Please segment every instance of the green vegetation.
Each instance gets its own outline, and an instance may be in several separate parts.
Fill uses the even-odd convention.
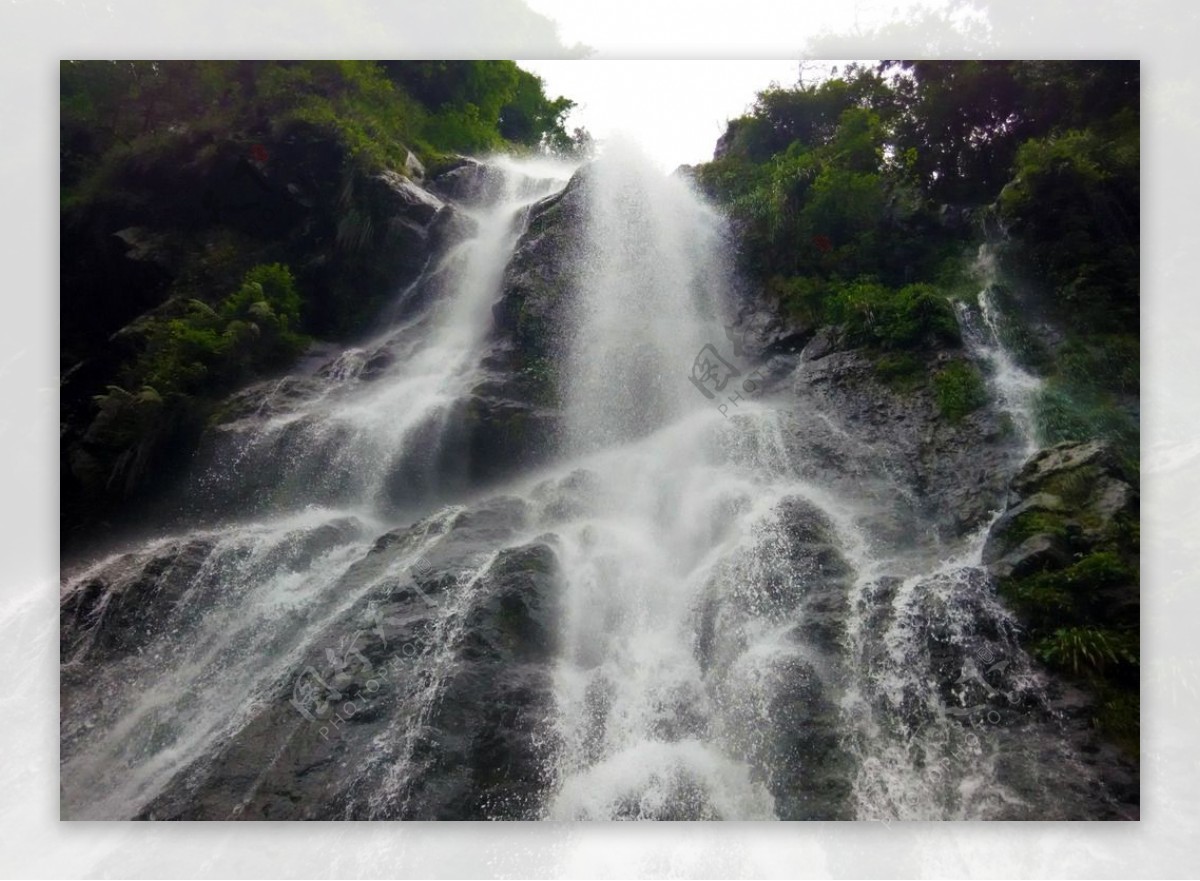
[[[1066,342],[1050,351],[1022,320],[1005,321],[1004,340],[1030,368],[1051,378],[1036,409],[1043,442],[1103,437],[1116,443],[1130,462],[1138,457],[1134,401],[1138,382],[1138,67],[1129,62],[935,62],[852,65],[821,83],[761,91],[750,113],[730,122],[713,161],[699,168],[697,178],[710,196],[727,206],[740,232],[742,269],[759,280],[792,320],[811,325],[841,324],[852,343],[884,354],[957,344],[959,332],[946,300],[973,294],[978,285],[965,270],[983,217],[998,221],[1012,233],[1002,265],[1033,288],[1020,303],[1002,290],[1009,315],[1031,312],[1066,331]],[[978,405],[979,385],[956,368],[934,380],[942,413],[954,420]],[[916,388],[912,366],[889,359],[876,370],[898,390]]]
[[[887,385],[894,390],[900,392],[912,391],[921,386],[925,379],[925,367],[921,361],[908,353],[893,352],[881,354],[874,362],[874,368],[877,376]]]
[[[930,285],[908,285],[897,290],[865,279],[860,279],[854,282],[836,285],[825,306],[827,320],[841,324],[853,342],[883,349],[913,349],[929,343],[956,346],[961,342],[960,332],[953,312],[946,298]]]
[[[1034,655],[1049,665],[1078,674],[1086,672],[1102,673],[1108,666],[1120,664],[1136,664],[1136,635],[1091,626],[1060,628],[1037,643],[1034,648]]]
[[[1105,538],[1090,551],[1076,551],[1077,561],[1066,567],[1003,580],[999,591],[1028,628],[1027,639],[1031,653],[1045,664],[1083,683],[1097,697],[1096,725],[1132,756],[1138,753],[1138,605],[1123,598],[1137,595],[1138,573],[1136,567],[1137,542],[1136,531],[1125,528],[1129,525],[1119,521]],[[1022,534],[1051,533],[1065,540],[1069,548],[1077,545],[1078,527],[1067,514],[1024,514]]]
[[[146,165],[179,144],[192,142],[199,136],[247,142],[283,138],[299,124],[309,125],[341,144],[352,158],[370,168],[404,168],[409,148],[425,161],[436,161],[447,153],[513,149],[572,150],[576,141],[563,130],[563,118],[574,105],[568,98],[547,98],[541,80],[509,61],[380,62],[358,61],[263,62],[64,62],[61,67],[62,196],[66,205],[111,186],[122,165]]]
[[[1136,474],[1139,466],[1140,432],[1137,420],[1113,393],[1095,388],[1091,383],[1079,384],[1058,374],[1050,378],[1035,400],[1033,413],[1036,429],[1043,444],[1051,444],[1071,440],[1104,439],[1112,443],[1129,471]]]
[[[115,475],[132,486],[150,465],[156,447],[183,432],[196,430],[219,396],[237,385],[286,364],[307,345],[308,339],[294,330],[301,300],[290,271],[284,265],[260,265],[247,272],[240,287],[213,307],[199,300],[168,303],[161,311],[140,321],[132,332],[143,338],[139,354],[122,368],[122,385],[109,385],[105,393],[94,397],[98,413],[87,438],[96,448],[109,450],[116,454],[109,483]]]
[[[284,265],[259,265],[247,272],[239,289],[223,299],[214,307],[194,299],[145,320],[137,327],[146,342],[138,357],[126,366],[122,377],[128,387],[148,389],[161,397],[216,393],[272,368],[286,364],[307,345],[307,338],[296,332],[301,302],[291,271]]]
[[[1023,143],[1018,151],[1011,181],[1001,193],[998,202],[1001,216],[1024,241],[1026,258],[1054,290],[1053,311],[1065,324],[1080,332],[1127,334],[1138,322],[1139,149],[1137,115],[1130,107],[1096,129],[1072,130]]]
[[[944,418],[953,423],[959,422],[967,415],[986,403],[987,397],[983,381],[978,371],[971,363],[964,361],[955,361],[938,372],[934,377],[935,399],[940,413]]]
[[[1115,445],[1126,464],[1136,471],[1139,449],[1136,400],[1139,383],[1139,146],[1136,104],[1093,119],[1090,126],[1063,130],[1022,143],[1015,157],[1012,180],[1004,187],[997,202],[1001,217],[1018,241],[1008,261],[1043,282],[1047,315],[1068,333],[1050,368],[1051,378],[1035,404],[1035,419],[1043,443],[1103,437]]]

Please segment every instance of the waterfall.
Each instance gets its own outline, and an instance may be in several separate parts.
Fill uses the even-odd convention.
[[[973,357],[985,367],[989,386],[998,405],[1011,419],[1022,442],[1024,456],[1032,454],[1038,446],[1032,411],[1034,398],[1042,385],[1042,380],[1020,366],[1005,341],[1007,322],[997,303],[998,267],[994,247],[988,242],[980,246],[974,266],[975,274],[983,281],[975,305],[956,300],[955,307],[964,339]]]
[[[319,366],[312,375],[288,377],[257,405],[248,418],[225,424],[210,467],[197,478],[197,491],[209,509],[223,506],[265,512],[314,504],[372,507],[376,510],[418,512],[410,503],[414,497],[426,506],[444,495],[445,483],[455,482],[445,436],[454,408],[480,379],[480,355],[506,264],[522,231],[524,217],[532,204],[565,185],[572,166],[548,161],[521,162],[499,156],[488,165],[474,191],[456,205],[457,221],[471,233],[446,250],[400,298],[401,303],[422,290],[432,302],[429,308]]]
[[[486,166],[487,187],[456,205],[465,236],[433,261],[380,336],[253,389],[221,431],[199,484],[207,501],[243,515],[139,544],[64,575],[63,787],[69,816],[634,819],[1008,818],[1074,816],[1090,790],[978,557],[977,535],[940,543],[880,442],[856,440],[853,424],[821,403],[803,364],[791,384],[768,384],[735,329],[731,253],[723,218],[680,177],[662,177],[632,145],[615,143],[567,184],[572,169],[500,158]],[[566,321],[542,340],[558,367],[557,457],[484,488],[456,482],[456,418],[491,377],[498,306],[520,241],[533,248],[545,233],[529,217],[568,197],[581,205],[575,258],[552,293],[569,307]],[[989,364],[995,399],[1021,425],[1032,384],[1005,354],[985,288],[978,310],[960,311],[972,353]],[[544,320],[527,302],[517,317]]]

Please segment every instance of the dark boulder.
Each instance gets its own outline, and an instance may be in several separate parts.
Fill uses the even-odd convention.
[[[1104,544],[1123,528],[1122,524],[1138,516],[1138,493],[1112,449],[1102,441],[1064,442],[1036,453],[1011,480],[1007,508],[990,530],[983,554],[984,563],[999,577],[1019,576],[1042,570],[1061,568]]]

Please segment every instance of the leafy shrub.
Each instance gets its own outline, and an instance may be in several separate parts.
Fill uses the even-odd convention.
[[[1095,128],[1074,129],[1026,141],[1017,152],[1013,180],[1003,189],[998,202],[1003,218],[1020,237],[1033,264],[1055,289],[1051,302],[1058,316],[1075,330],[1091,333],[1126,330],[1136,325],[1138,305],[1139,173],[1138,129],[1135,115],[1110,119],[1105,135]]]
[[[831,290],[827,282],[818,277],[808,276],[798,276],[787,278],[776,275],[767,282],[767,292],[776,298],[785,312],[792,318],[813,325],[819,325],[825,318],[826,306]]]
[[[161,396],[206,394],[222,390],[234,382],[286,362],[303,348],[308,340],[296,331],[302,302],[289,268],[278,264],[256,266],[246,273],[240,288],[213,307],[198,300],[187,301],[180,315],[150,319],[144,330],[146,344],[142,354],[124,371],[126,384],[134,388],[150,388]]]
[[[966,361],[955,361],[937,373],[934,378],[935,398],[940,414],[952,423],[961,421],[964,417],[986,403],[987,397],[984,383],[977,369]]]
[[[1058,353],[1057,364],[1059,372],[1064,379],[1074,386],[1095,391],[1108,390],[1125,393],[1136,393],[1139,389],[1139,371],[1140,345],[1137,337],[1130,335],[1097,334],[1077,336],[1067,342]]]
[[[961,336],[953,311],[947,300],[933,286],[922,284],[908,285],[896,291],[869,279],[861,278],[854,282],[838,286],[828,304],[827,317],[835,323],[843,324],[852,338],[859,343],[878,346],[883,349],[912,348],[928,343],[961,344]]]
[[[1000,586],[1001,593],[1021,611],[1023,617],[1040,630],[1055,625],[1086,625],[1092,623],[1095,597],[1107,589],[1135,583],[1139,575],[1115,553],[1110,551],[1096,551],[1064,569],[1037,573],[1020,578],[1005,580]],[[1050,515],[1050,519],[1038,523],[1027,531],[1029,535],[1042,533],[1063,534],[1065,522],[1061,517]],[[1023,516],[1040,517],[1044,515],[1031,513]]]
[[[1138,663],[1136,639],[1132,634],[1091,626],[1078,626],[1057,629],[1052,635],[1041,640],[1034,646],[1034,655],[1049,665],[1076,675],[1103,672],[1107,667],[1122,664],[1134,665]]]
[[[1100,703],[1096,716],[1096,722],[1100,729],[1109,735],[1128,754],[1135,757],[1140,753],[1140,699],[1136,690],[1115,687],[1104,683],[1098,690]]]
[[[1020,542],[1034,535],[1045,534],[1060,536],[1066,536],[1066,522],[1063,516],[1057,513],[1041,511],[1026,511],[1018,516],[1012,523],[1007,532],[1008,537],[1015,542]]]

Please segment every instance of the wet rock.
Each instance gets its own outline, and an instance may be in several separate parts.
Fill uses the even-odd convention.
[[[405,159],[405,173],[411,178],[419,182],[425,178],[426,170],[424,166],[412,151],[407,151]]]
[[[794,375],[795,414],[792,444],[809,451],[818,443],[837,451],[838,460],[829,473],[813,473],[818,480],[845,479],[845,491],[852,496],[868,495],[871,504],[889,515],[876,521],[881,538],[902,547],[915,537],[896,530],[897,524],[927,521],[946,539],[957,539],[984,525],[1004,502],[1008,477],[1021,452],[1016,437],[1003,430],[1004,417],[992,407],[982,407],[954,424],[940,414],[932,389],[922,386],[906,390],[889,387],[877,373],[871,356],[861,350],[825,351],[827,331],[820,332],[809,345],[818,346],[822,356],[804,360]],[[915,354],[926,374],[932,374],[948,353],[935,351]],[[815,424],[814,414],[824,414],[823,424]],[[911,508],[906,515],[897,506]]]
[[[775,799],[776,814],[785,819],[831,819],[853,815],[849,797],[853,763],[842,742],[837,702],[844,676],[842,651],[849,608],[848,597],[852,574],[830,519],[817,507],[803,498],[792,497],[782,500],[753,548],[727,572],[717,576],[698,615],[697,655],[710,687],[721,696],[741,731],[755,731],[754,736],[738,743],[748,761],[757,768]],[[767,655],[762,660],[746,655],[746,634],[762,627],[790,625],[785,643],[797,650]],[[742,676],[752,677],[753,689],[744,689]],[[764,695],[762,701],[745,697],[744,691]]]
[[[67,590],[60,604],[60,651],[63,662],[99,662],[136,652],[150,643],[168,623],[175,607],[194,585],[194,580],[214,547],[212,540],[194,539],[168,543],[159,549],[122,555]]]
[[[815,361],[828,355],[836,350],[838,335],[837,329],[833,327],[824,327],[817,332],[803,350],[801,356],[803,361]]]
[[[386,533],[342,578],[338,589],[362,594],[354,606],[313,638],[308,651],[269,701],[261,701],[247,723],[217,752],[184,769],[140,815],[176,819],[530,819],[544,801],[553,746],[551,685],[560,579],[556,555],[549,543],[538,541],[494,552],[521,524],[521,502],[500,497],[445,519],[425,521]],[[401,560],[409,563],[402,578],[393,574]],[[412,555],[436,538],[418,560]]]
[[[553,709],[551,665],[555,648],[558,571],[556,556],[546,544],[533,544],[501,553],[487,574],[480,601],[467,617],[459,671],[447,684],[430,723],[430,734],[424,745],[425,770],[414,790],[413,819],[465,819],[534,818],[548,789]]]
[[[566,336],[571,332],[570,296],[582,239],[581,231],[586,214],[590,175],[586,166],[574,175],[563,190],[541,201],[530,210],[527,228],[506,271],[502,297],[493,310],[500,347],[498,351],[520,359],[519,368],[531,359],[556,357]]]
[[[775,799],[776,816],[785,820],[825,820],[854,818],[851,797],[854,762],[842,746],[843,732],[840,714],[823,679],[811,665],[796,659],[779,670],[780,682],[771,699],[764,733],[771,735],[770,761],[766,762],[768,785]]]
[[[985,560],[991,572],[999,578],[1019,577],[1065,566],[1071,562],[1072,558],[1067,541],[1063,537],[1049,533],[1042,533],[1030,537],[1001,557],[994,558],[999,552],[996,545],[990,545]]]
[[[430,190],[440,197],[466,204],[474,204],[486,202],[496,197],[504,183],[502,175],[494,168],[478,160],[463,156],[454,159],[438,174],[428,184]]]
[[[125,255],[127,259],[135,261],[153,263],[172,274],[178,271],[181,262],[180,243],[167,234],[157,233],[143,227],[134,226],[120,230],[113,234],[128,248]]]
[[[429,224],[444,206],[443,201],[415,183],[407,177],[386,169],[376,177],[384,186],[385,197],[388,201],[387,206],[390,212],[413,222],[423,228]]]
[[[1137,516],[1138,494],[1111,448],[1101,441],[1065,442],[1038,452],[1019,470],[1010,483],[1008,505],[1003,515],[992,525],[984,550],[984,560],[998,577],[1017,576],[1038,569],[1055,569],[1070,564],[1072,556],[1088,554],[1120,531],[1123,521]],[[1018,566],[1017,560],[1029,558],[1032,565]]]

